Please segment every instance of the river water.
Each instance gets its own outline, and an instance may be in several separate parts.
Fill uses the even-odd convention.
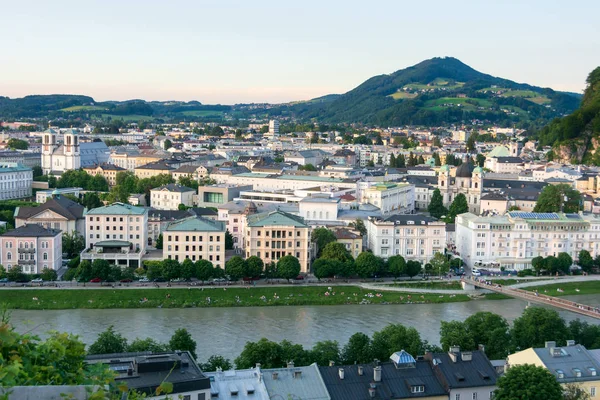
[[[52,310],[44,311],[12,310],[11,322],[19,332],[29,331],[43,337],[50,329],[79,335],[84,342],[89,344],[95,341],[98,334],[111,325],[130,341],[137,337],[151,337],[160,342],[167,342],[177,328],[186,328],[197,342],[197,353],[200,360],[204,362],[210,355],[219,354],[231,359],[238,356],[247,341],[256,341],[263,337],[278,342],[284,339],[310,347],[317,341],[336,340],[343,346],[351,335],[359,331],[369,335],[391,323],[399,323],[417,328],[423,338],[432,343],[439,344],[440,321],[458,320],[462,321],[474,313],[481,311],[492,311],[511,321],[520,316],[526,305],[524,301],[512,299],[508,300],[478,300],[466,302],[435,304],[312,306],[251,307],[229,308],[161,309]],[[600,306],[600,295],[584,295],[568,297],[583,304]],[[561,310],[560,315],[567,321],[578,318],[597,324],[597,320]]]

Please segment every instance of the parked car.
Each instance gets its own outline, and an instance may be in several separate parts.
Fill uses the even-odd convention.
[[[44,282],[42,278],[37,278],[35,279],[34,279],[30,282],[35,283],[42,283]]]
[[[0,279],[0,283],[7,283],[9,282],[8,278],[5,277],[5,278]]]
[[[143,277],[139,279],[139,282],[144,283],[150,282],[150,281],[147,277]]]
[[[102,281],[102,279],[97,277],[98,278],[94,278],[90,280],[90,283],[101,283]]]
[[[224,278],[216,278],[211,281],[214,283],[222,283],[228,281]]]
[[[123,283],[128,283],[132,282],[132,279],[131,279],[125,278],[127,279],[121,279],[120,282]]]
[[[306,278],[302,275],[298,275],[295,279],[296,280],[303,280]]]
[[[473,268],[472,271],[472,276],[481,276],[482,274],[477,268]]]

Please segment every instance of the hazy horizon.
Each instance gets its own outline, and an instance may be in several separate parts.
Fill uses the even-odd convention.
[[[4,3],[5,19],[0,27],[0,34],[3,50],[0,54],[0,95],[13,98],[37,94],[77,94],[91,96],[97,101],[141,99],[149,101],[199,101],[205,104],[272,103],[306,100],[324,95],[345,93],[372,76],[391,73],[434,57],[452,56],[481,72],[519,82],[561,91],[582,93],[587,75],[600,64],[600,33],[594,18],[600,14],[600,2],[586,0],[574,3],[541,0],[492,2],[460,1],[450,3],[439,0],[416,4],[388,0],[369,4],[357,1],[306,1],[301,4],[287,4],[270,0],[252,2],[175,0],[167,4],[155,0],[118,2],[114,0],[81,2],[65,0],[55,2],[31,1]]]

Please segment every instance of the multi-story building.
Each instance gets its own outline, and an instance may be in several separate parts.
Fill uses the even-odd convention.
[[[139,179],[150,178],[159,175],[171,175],[172,171],[176,169],[167,163],[163,161],[159,161],[135,167],[135,174]]]
[[[155,247],[159,237],[170,223],[176,221],[186,218],[192,215],[188,210],[158,210],[150,208],[148,211],[148,246]]]
[[[519,157],[492,157],[486,159],[485,163],[485,167],[495,173],[512,174],[517,174],[524,169],[524,160]]]
[[[246,257],[256,256],[262,259],[265,263],[276,262],[283,256],[291,255],[299,259],[302,273],[307,273],[309,269],[310,245],[310,227],[305,223],[303,218],[281,211],[273,211],[271,212],[247,215],[247,225],[245,229],[246,253]]]
[[[13,163],[21,164],[26,167],[32,168],[37,166],[41,166],[41,154],[38,152],[7,151],[6,151],[0,151],[0,164]]]
[[[396,255],[401,255],[406,259],[417,260],[424,263],[430,260],[436,252],[443,253],[446,243],[445,223],[428,216],[416,215],[394,215],[383,219],[371,217],[367,220],[366,224],[369,247],[375,255],[386,258]]]
[[[140,150],[136,147],[129,146],[115,149],[110,153],[109,162],[112,164],[125,169],[131,172],[134,172],[136,168],[151,163],[157,162],[169,156],[168,153],[156,149],[146,150]]]
[[[363,243],[363,239],[361,235],[350,230],[345,228],[334,230],[334,234],[337,242],[343,244],[352,256],[355,260],[362,251]]]
[[[299,201],[299,212],[300,216],[304,217],[305,221],[320,222],[324,222],[324,223],[336,221],[338,220],[338,211],[340,207],[340,198],[333,198],[326,196],[318,195],[314,195],[309,197],[306,197]]]
[[[80,143],[78,132],[72,129],[67,130],[63,136],[63,144],[58,144],[58,138],[59,132],[52,129],[48,129],[42,133],[42,149],[41,164],[44,174],[60,175],[65,171],[107,162],[109,157],[109,150],[105,143],[101,141]]]
[[[217,221],[195,216],[192,216],[187,218],[169,223],[163,234],[163,255],[165,259],[171,259],[182,261],[188,258],[194,261],[203,259],[212,262],[214,266],[223,268],[225,264],[225,225],[222,221]]]
[[[456,168],[454,178],[450,174],[450,169],[448,165],[441,166],[438,181],[438,187],[443,198],[443,203],[448,208],[458,194],[465,194],[469,206],[469,210],[475,214],[479,214],[480,208],[480,201],[483,190],[483,172],[482,168],[478,167],[473,168],[471,164],[465,162]]]
[[[494,268],[504,267],[511,270],[519,270],[531,267],[531,258],[538,257],[557,256],[560,252],[567,252],[573,259],[577,259],[580,250],[587,250],[594,257],[600,254],[600,218],[591,215],[577,214],[510,212],[501,216],[480,217],[471,213],[460,214],[456,219],[456,239],[457,251],[468,266],[488,266]]]
[[[198,205],[204,207],[217,207],[217,208],[239,196],[242,191],[252,190],[252,185],[242,185],[220,184],[214,184],[216,185],[200,186],[198,188]]]
[[[116,186],[116,177],[119,172],[125,172],[126,169],[109,163],[99,164],[94,164],[83,168],[88,174],[93,176],[100,175],[104,177],[110,186]]]
[[[226,228],[229,231],[233,238],[234,249],[245,249],[244,232],[247,222],[247,216],[258,212],[257,207],[252,201],[234,201],[221,205],[218,209],[218,214],[217,219],[221,221],[225,222]]]
[[[85,232],[85,220],[84,216],[85,208],[78,203],[56,193],[54,196],[38,206],[32,207],[17,207],[14,214],[15,218],[15,225],[17,228],[28,224],[36,224],[48,229],[52,228],[69,234],[76,232],[83,236]]]
[[[0,200],[4,200],[24,198],[32,196],[32,192],[33,172],[31,168],[15,163],[4,163],[0,165]]]
[[[121,203],[114,203],[87,211],[85,215],[86,225],[86,248],[81,255],[82,260],[104,259],[114,264],[135,267],[140,266],[142,257],[145,252],[148,241],[148,209]]]
[[[44,203],[50,199],[59,196],[63,197],[66,195],[71,195],[79,198],[81,193],[84,190],[81,188],[56,188],[49,190],[40,190],[36,192],[36,202],[41,204]]]
[[[279,134],[279,125],[280,125],[278,120],[270,120],[269,123],[269,134],[272,136],[278,136]]]
[[[151,207],[161,210],[177,210],[180,204],[182,204],[187,207],[192,207],[195,193],[195,190],[178,184],[168,184],[151,190],[150,193]]]
[[[35,224],[27,224],[10,231],[0,236],[0,256],[1,264],[8,269],[14,266],[20,266],[23,272],[29,274],[40,274],[45,267],[56,271],[62,267],[62,231],[55,229],[47,229],[42,226]]]
[[[415,188],[412,184],[396,183],[378,183],[359,190],[359,198],[361,203],[368,203],[380,208],[382,215],[401,214],[407,214],[414,211],[415,203]]]

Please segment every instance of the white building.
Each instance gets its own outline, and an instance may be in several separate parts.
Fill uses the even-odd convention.
[[[232,234],[235,249],[245,249],[244,230],[247,224],[247,219],[248,215],[255,214],[259,211],[256,206],[252,201],[247,202],[241,201],[232,201],[219,206],[218,211],[217,219],[224,222],[228,231]]]
[[[358,189],[360,202],[373,205],[380,208],[382,215],[403,214],[408,214],[414,211],[415,201],[415,186],[410,184],[400,183],[381,183],[373,184],[370,182],[361,182]]]
[[[338,211],[340,207],[340,198],[333,198],[315,195],[316,196],[306,197],[299,202],[299,214],[304,218],[306,222],[328,222],[337,221],[338,217]]]
[[[31,197],[32,193],[33,172],[31,168],[15,163],[4,163],[0,165],[0,200],[18,199],[21,198]]]
[[[269,123],[269,134],[273,136],[275,136],[279,135],[279,121],[277,120],[270,120]]]
[[[446,243],[445,223],[423,215],[413,214],[415,215],[396,215],[383,219],[370,217],[366,222],[368,245],[375,255],[386,258],[396,255],[402,255],[406,260],[414,259],[426,264],[436,252],[443,253]]]
[[[181,262],[188,258],[195,262],[202,259],[210,261],[214,266],[223,268],[225,264],[225,223],[197,216],[192,216],[178,221],[174,221],[169,224],[163,234],[163,254],[165,259],[173,259]]]
[[[160,210],[177,210],[180,204],[182,204],[187,207],[193,206],[193,199],[196,192],[191,188],[176,184],[169,184],[150,190],[151,207]]]
[[[252,185],[254,191],[295,190],[313,188],[316,186],[329,187],[334,186],[340,189],[355,188],[355,183],[347,183],[340,179],[324,177],[306,174],[298,174],[294,175],[290,174],[275,175],[266,173],[241,173],[234,175],[227,175],[211,174],[211,178],[215,179],[216,183],[223,183],[231,185]]]
[[[42,133],[42,169],[45,174],[61,175],[64,171],[76,169],[96,164],[98,165],[108,162],[109,156],[109,150],[105,143],[101,141],[95,142],[80,143],[77,131],[72,129],[66,131],[63,136],[63,144],[58,144],[58,132],[52,129],[48,129]]]
[[[470,213],[461,214],[456,219],[456,238],[457,252],[468,266],[487,266],[493,268],[504,267],[511,270],[520,270],[531,267],[531,258],[538,257],[556,256],[562,252],[566,252],[575,260],[581,250],[588,250],[593,257],[600,255],[600,218],[590,215],[550,213],[510,212],[502,216],[480,217]]]
[[[524,168],[524,160],[519,157],[492,157],[486,159],[485,163],[485,167],[495,173],[506,174],[517,174],[521,172]]]

